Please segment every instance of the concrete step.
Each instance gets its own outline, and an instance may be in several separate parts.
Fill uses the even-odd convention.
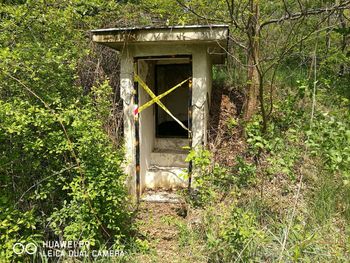
[[[145,182],[145,188],[150,189],[157,189],[159,188],[169,190],[186,187],[188,182],[184,175],[187,173],[187,169],[182,168],[178,167],[166,167],[156,166],[152,166],[146,171]]]
[[[178,138],[156,138],[155,143],[155,148],[160,149],[167,149],[182,150],[184,146],[185,147],[189,145],[189,141],[188,139]]]
[[[174,167],[187,168],[188,164],[185,160],[187,156],[187,152],[183,150],[170,150],[158,149],[154,149],[154,150],[151,154],[150,162],[152,167],[152,165],[164,167]]]
[[[144,193],[143,193],[141,197],[141,201],[145,202],[164,203],[173,203],[184,204],[185,202],[184,197],[183,197],[176,193],[176,191],[172,191],[156,190],[146,189]]]

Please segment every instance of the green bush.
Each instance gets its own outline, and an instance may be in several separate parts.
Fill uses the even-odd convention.
[[[333,174],[337,173],[341,175],[343,179],[344,185],[350,186],[350,116],[348,113],[346,118],[341,119],[336,116],[329,116],[328,114],[320,112],[317,117],[312,130],[307,131],[308,138],[307,143],[312,151],[313,155],[320,157],[325,161],[325,167],[329,172]]]
[[[24,213],[18,210],[9,208],[5,208],[3,203],[0,208],[1,208],[0,219],[0,257],[2,262],[6,261],[10,262],[12,258],[13,254],[13,248],[14,244],[19,242],[25,244],[29,242],[33,242],[36,243],[40,240],[42,240],[42,236],[41,232],[34,232],[36,228],[38,221],[34,214],[34,210],[30,210],[25,212]],[[21,261],[25,261],[25,255],[16,256],[16,260]]]
[[[192,177],[193,177],[192,184],[193,191],[191,193],[189,201],[192,205],[197,206],[203,206],[211,204],[216,202],[218,198],[228,192],[231,188],[235,187],[237,179],[235,175],[227,168],[215,163],[211,163],[211,154],[208,150],[202,149],[198,149],[196,150],[191,150],[189,154],[186,159],[187,162],[192,161],[193,167],[194,167]]]
[[[54,109],[48,109],[38,106],[34,106],[25,101],[0,102],[0,152],[4,153],[0,156],[1,192],[1,209],[6,211],[0,225],[7,225],[10,219],[18,224],[12,226],[11,235],[3,235],[3,227],[1,232],[7,256],[12,254],[11,244],[16,241],[41,235],[40,241],[50,236],[52,238],[62,237],[66,240],[82,240],[89,241],[92,246],[97,246],[109,240],[111,244],[119,246],[123,244],[130,229],[130,213],[128,209],[129,203],[125,186],[125,176],[122,171],[123,151],[114,148],[110,140],[102,128],[101,115],[107,109],[103,105],[96,111],[96,100],[86,96],[83,100],[64,108],[58,106]],[[110,92],[110,87],[104,83],[99,90]],[[20,224],[23,220],[27,223]]]
[[[96,85],[89,94],[78,84],[82,81],[77,76],[78,66],[91,52],[90,42],[86,31],[101,26],[101,20],[107,21],[109,16],[118,13],[118,4],[114,1],[92,1],[86,2],[78,0],[68,1],[28,1],[6,1],[0,4],[0,94],[0,254],[1,259],[24,261],[30,259],[13,256],[12,243],[31,240],[38,243],[48,240],[80,240],[89,241],[92,247],[108,246],[121,247],[126,243],[131,224],[129,207],[122,164],[124,154],[122,150],[116,148],[104,129],[112,107],[112,89],[107,82],[97,84],[100,77],[92,80]],[[89,61],[89,66],[94,67],[94,61]]]
[[[230,204],[218,204],[207,209],[204,219],[206,242],[209,254],[210,262],[247,262],[255,258],[256,249],[259,243],[263,240],[264,234],[259,228],[255,218],[252,214],[240,208],[233,202]]]
[[[253,214],[237,206],[236,200],[239,195],[239,187],[247,186],[255,180],[255,166],[246,162],[242,157],[237,157],[237,165],[231,168],[223,167],[218,164],[211,162],[211,155],[207,150],[202,149],[192,150],[186,159],[193,162],[194,171],[193,178],[194,196],[191,194],[189,200],[193,207],[204,207],[203,228],[199,229],[199,233],[196,238],[201,236],[205,241],[208,256],[210,262],[231,262],[233,258],[243,262],[254,257],[256,244],[263,238],[263,232],[259,230],[259,227]],[[188,232],[185,236],[189,237]],[[181,227],[180,232],[184,230]]]

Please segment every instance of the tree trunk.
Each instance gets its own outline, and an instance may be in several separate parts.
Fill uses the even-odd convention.
[[[347,34],[344,32],[342,32],[341,49],[342,53],[344,53],[346,55],[347,39]],[[340,24],[342,29],[346,31],[347,25],[344,15],[344,11],[342,9],[339,13]],[[339,75],[342,76],[345,74],[345,65],[342,63],[340,66],[340,68]]]
[[[248,22],[248,26],[247,30],[248,36],[248,53],[247,55],[248,59],[247,63],[248,67],[247,80],[246,94],[246,98],[244,106],[244,116],[243,116],[245,120],[250,120],[252,116],[256,113],[258,107],[259,85],[258,63],[259,59],[259,23],[258,25],[259,17],[259,6],[257,0],[249,0],[250,10],[250,16]]]

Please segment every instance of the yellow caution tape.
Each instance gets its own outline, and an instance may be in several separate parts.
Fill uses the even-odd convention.
[[[155,103],[156,103],[167,113],[178,123],[181,127],[190,132],[188,128],[170,112],[160,100],[162,98],[167,95],[173,91],[177,88],[181,86],[187,81],[191,78],[186,79],[172,88],[161,94],[157,96],[156,96],[143,80],[135,73],[134,74],[135,81],[137,81],[145,91],[149,94],[152,99],[152,100],[148,102],[140,107],[134,110],[135,115],[139,113]]]
[[[139,107],[138,112],[139,113],[140,113],[144,110],[158,101],[162,98],[164,97],[176,89],[181,86],[191,78],[189,78],[174,86],[174,87],[159,95],[153,99],[149,101],[143,105]]]

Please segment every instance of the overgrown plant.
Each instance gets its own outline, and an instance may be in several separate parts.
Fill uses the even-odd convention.
[[[212,163],[211,158],[211,154],[208,150],[202,149],[197,149],[195,150],[191,150],[189,154],[186,159],[187,163],[191,161],[194,168],[192,175],[192,190],[190,190],[190,197],[189,201],[193,203],[196,206],[204,206],[212,203],[223,197],[228,190],[235,186],[237,179],[231,172],[228,168],[223,167],[216,163]]]
[[[87,3],[80,1],[36,1],[6,1],[0,4],[0,27],[2,33],[0,37],[0,208],[0,259],[6,261],[17,260],[21,262],[28,262],[32,259],[27,255],[14,255],[12,247],[15,242],[35,242],[40,245],[43,241],[68,240],[80,240],[89,241],[92,248],[105,246],[117,248],[123,248],[130,237],[131,225],[129,203],[125,186],[125,176],[122,169],[123,151],[115,146],[104,130],[104,126],[114,102],[111,98],[112,90],[108,82],[95,82],[95,86],[88,95],[79,84],[77,64],[89,54],[89,42],[86,36],[86,30],[96,27],[111,14],[117,14],[117,4],[113,1],[91,1]]]
[[[2,167],[1,187],[14,187],[12,193],[2,197],[2,228],[3,232],[13,217],[17,217],[17,225],[9,236],[4,235],[3,254],[11,258],[12,252],[11,245],[20,240],[33,237],[38,241],[44,240],[49,237],[60,237],[66,240],[80,240],[89,241],[92,247],[96,246],[107,241],[118,247],[125,243],[126,234],[130,231],[130,219],[129,204],[126,190],[124,185],[125,177],[122,171],[123,153],[112,146],[109,139],[102,129],[102,123],[99,119],[101,114],[106,110],[106,105],[96,111],[95,103],[89,96],[78,102],[65,109],[57,107],[54,114],[51,110],[34,107],[23,101],[15,103],[2,103],[0,109],[2,142],[10,142],[12,146],[7,155],[2,157],[2,162],[10,164]],[[24,235],[24,226],[29,230]],[[39,217],[40,213],[47,216]],[[22,170],[25,165],[27,169]],[[28,178],[29,173],[32,177]]]
[[[253,214],[237,206],[236,201],[232,201],[230,204],[224,203],[217,204],[208,208],[204,217],[205,235],[206,243],[209,253],[209,260],[212,262],[242,262],[253,261],[256,256],[256,250],[259,246],[258,244],[263,241],[264,236],[264,232],[260,230],[257,221]],[[230,200],[235,200],[235,194],[233,193]]]

